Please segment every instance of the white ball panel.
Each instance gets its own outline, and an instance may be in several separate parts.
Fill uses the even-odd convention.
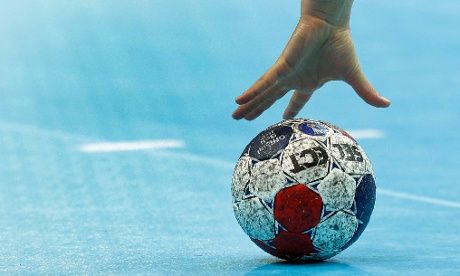
[[[240,225],[249,237],[262,241],[266,240],[270,240],[275,238],[275,223],[273,215],[264,207],[258,198],[251,198],[240,201],[234,204],[234,210],[236,218]]]
[[[339,211],[331,217],[318,225],[315,234],[313,241],[313,245],[323,251],[331,253],[331,254],[342,248],[353,236],[358,226],[358,222],[355,216],[349,214],[342,211]]]
[[[248,183],[250,178],[251,164],[251,158],[248,156],[243,156],[245,157],[241,157],[236,166],[234,170],[233,176],[232,179],[232,194],[234,201],[238,201],[242,199],[244,195],[244,191],[247,183]]]
[[[306,184],[326,176],[328,172],[329,162],[329,156],[327,150],[317,143],[309,139],[300,139],[289,144],[283,152],[281,164],[284,171],[290,176],[301,183]]]
[[[370,160],[364,150],[359,146],[358,146],[361,151],[362,154],[366,165],[366,173],[370,173],[370,174],[374,175],[374,171],[373,166]]]
[[[332,156],[337,160],[347,174],[364,174],[366,171],[366,164],[368,161],[367,157],[362,149],[351,139],[340,133],[336,133],[331,136],[331,143],[330,147]]]
[[[254,165],[252,169],[252,176],[249,185],[249,189],[251,193],[268,202],[273,202],[275,196],[278,191],[285,187],[288,183],[287,179],[282,170],[279,160],[275,159],[270,159],[270,160],[259,162]]]
[[[355,193],[356,187],[356,183],[354,179],[350,176],[342,171],[338,169],[333,169],[321,182],[318,188],[323,201],[328,211],[336,211],[351,208],[353,204],[354,200]]]

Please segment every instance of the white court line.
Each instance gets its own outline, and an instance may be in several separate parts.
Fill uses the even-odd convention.
[[[156,140],[152,141],[145,141],[117,143],[99,143],[87,144],[80,146],[79,150],[88,153],[102,152],[103,148],[107,152],[126,150],[166,149],[177,148],[181,148],[185,147],[185,143],[180,140]],[[0,129],[58,139],[67,140],[79,140],[81,141],[94,139],[95,138],[58,131],[52,131],[43,129],[28,125],[16,124],[0,121]],[[424,196],[410,194],[386,189],[378,188],[378,194],[395,198],[403,199],[435,205],[454,208],[460,208],[460,202],[449,201],[447,200]],[[230,161],[188,153],[160,152],[155,152],[155,155],[160,155],[164,156],[177,157],[220,167],[224,167],[229,169],[233,169],[236,163]],[[383,131],[372,129],[364,129],[360,130],[351,130],[348,132],[357,139],[376,139],[385,137]]]
[[[429,197],[416,195],[405,193],[390,190],[378,188],[377,190],[379,194],[388,196],[396,198],[405,199],[420,202],[428,203],[430,204],[443,206],[455,208],[460,208],[460,203],[446,200]]]
[[[145,150],[164,149],[185,148],[185,143],[181,140],[148,140],[144,141],[122,142],[112,142],[94,143],[81,145],[78,149],[79,151],[87,153],[100,153],[113,152],[132,151]]]
[[[385,133],[383,131],[375,129],[360,129],[356,130],[349,130],[347,131],[350,135],[356,139],[381,139],[385,137]]]
[[[424,196],[416,195],[385,189],[380,188],[378,187],[376,192],[380,195],[396,198],[409,200],[417,202],[427,203],[433,205],[448,207],[453,208],[460,208],[460,202],[449,201],[447,200]],[[156,156],[163,157],[173,157],[182,159],[186,159],[207,164],[218,167],[222,167],[226,169],[231,169],[233,170],[236,164],[236,160],[235,162],[204,156],[188,153],[181,153],[169,152],[163,151],[165,152],[159,152],[151,153]]]

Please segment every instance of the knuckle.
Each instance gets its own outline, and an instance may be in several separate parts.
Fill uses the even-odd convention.
[[[355,64],[347,69],[344,73],[344,79],[347,80],[351,81],[355,81],[358,79],[359,79],[361,73],[361,69],[359,65],[359,64],[355,63],[357,64]]]

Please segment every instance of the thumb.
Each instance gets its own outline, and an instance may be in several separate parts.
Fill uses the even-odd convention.
[[[379,95],[375,89],[372,86],[363,73],[361,69],[358,68],[354,74],[352,74],[347,78],[345,80],[355,91],[364,101],[373,106],[378,107],[386,107],[390,106],[391,102],[383,96]]]

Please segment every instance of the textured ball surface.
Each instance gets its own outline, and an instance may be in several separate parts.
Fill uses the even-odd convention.
[[[367,155],[354,139],[346,132],[326,122],[302,119],[284,121],[269,128],[261,133],[246,147],[235,168],[232,181],[233,207],[237,221],[251,240],[266,252],[280,258],[288,260],[323,260],[333,257],[356,241],[363,232],[369,221],[375,204],[376,190],[374,173]]]

